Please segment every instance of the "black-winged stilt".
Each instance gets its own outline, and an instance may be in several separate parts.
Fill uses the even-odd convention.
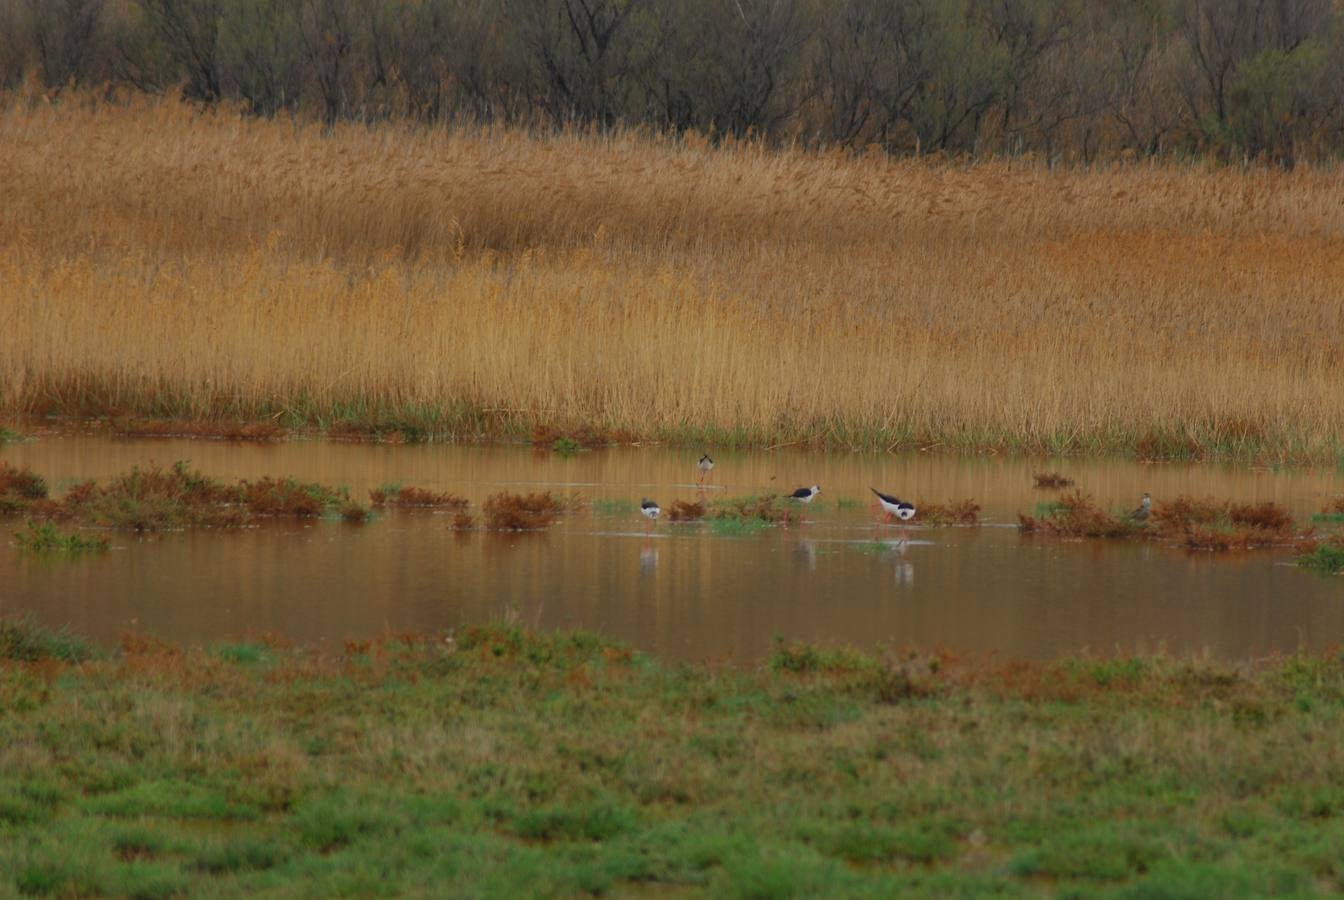
[[[793,500],[803,503],[810,503],[815,496],[821,492],[821,488],[816,485],[812,485],[814,486],[799,488],[785,498]]]
[[[876,496],[886,517],[894,516],[902,521],[908,521],[913,518],[916,512],[916,506],[908,501],[903,501],[896,497],[882,493],[871,487],[869,488]]]
[[[699,460],[697,464],[700,474],[697,484],[702,484],[710,472],[714,467],[714,461],[706,452]]]
[[[646,526],[646,530],[658,519],[661,513],[661,509],[657,503],[646,498],[641,501],[640,508],[641,514],[646,517],[650,524]]]
[[[1142,497],[1141,505],[1131,513],[1131,518],[1137,521],[1142,522],[1147,520],[1151,512],[1152,501],[1149,493],[1145,492]]]

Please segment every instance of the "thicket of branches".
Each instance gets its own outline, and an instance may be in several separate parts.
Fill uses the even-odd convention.
[[[29,74],[56,91],[71,85],[126,85],[149,91],[178,90],[201,102],[237,101],[259,116],[285,111],[335,120],[407,116],[426,121],[500,121],[540,126],[580,122],[849,146],[876,145],[896,153],[1037,154],[1049,160],[1196,153],[1283,163],[1339,156],[1344,148],[1344,6],[1330,0],[581,0],[0,0],[0,87],[15,87]]]

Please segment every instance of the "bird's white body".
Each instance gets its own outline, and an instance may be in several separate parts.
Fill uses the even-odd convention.
[[[652,521],[656,521],[659,517],[661,513],[661,509],[656,502],[646,499],[641,501],[640,513]]]
[[[809,488],[799,488],[786,498],[803,503],[810,503],[815,496],[821,492],[821,487],[814,485]]]
[[[1150,496],[1146,491],[1143,495],[1141,503],[1139,507],[1131,513],[1131,517],[1138,521],[1143,521],[1147,519],[1151,512],[1152,501]]]
[[[915,505],[891,495],[883,494],[875,489],[870,488],[877,498],[884,512],[889,515],[897,517],[902,521],[908,521],[914,517],[916,513]]]
[[[714,461],[707,453],[700,458],[697,464],[699,469],[703,473],[709,473],[714,467]]]

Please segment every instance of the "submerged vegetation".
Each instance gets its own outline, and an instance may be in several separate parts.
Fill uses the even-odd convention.
[[[1057,170],[1019,161],[897,160],[881,154],[771,149],[754,142],[577,130],[542,136],[505,127],[434,129],[391,123],[314,128],[162,100],[99,101],[68,92],[54,102],[0,99],[0,182],[8,185],[0,223],[0,415],[54,414],[308,427],[405,439],[539,436],[555,441],[656,440],[723,445],[1013,449],[1046,453],[1121,452],[1147,458],[1337,459],[1344,446],[1344,351],[1335,339],[1344,310],[1344,190],[1334,166],[1274,170],[1153,164]],[[890,334],[902,334],[902,353],[890,354]]]
[[[1058,473],[1040,473],[1033,476],[1036,487],[1044,489],[1060,489],[1074,486],[1075,483],[1073,479]]]
[[[464,893],[479,896],[671,893],[723,897],[1012,895],[1038,892],[1140,896],[1259,896],[1344,891],[1344,802],[1334,761],[1344,754],[1344,660],[1294,655],[1251,667],[1165,656],[1067,659],[1045,664],[897,652],[871,654],[783,642],[759,670],[662,664],[588,633],[532,633],[505,626],[470,628],[450,637],[393,636],[321,652],[262,641],[190,649],[131,634],[114,653],[26,622],[0,623],[0,893],[45,896],[240,896],[294,892],[332,895]]]

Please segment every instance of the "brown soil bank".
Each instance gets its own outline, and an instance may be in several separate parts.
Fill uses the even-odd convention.
[[[339,126],[325,136],[318,129],[141,99],[112,107],[68,97],[55,105],[10,97],[0,114],[0,412],[90,414],[305,425],[417,436],[572,434],[767,445],[787,441],[876,448],[927,447],[1133,453],[1144,457],[1257,456],[1276,459],[1334,459],[1344,444],[1344,182],[1337,167],[1282,171],[1150,165],[1060,171],[1005,163],[962,165],[651,138],[640,134],[534,136],[502,129],[446,131]]]

